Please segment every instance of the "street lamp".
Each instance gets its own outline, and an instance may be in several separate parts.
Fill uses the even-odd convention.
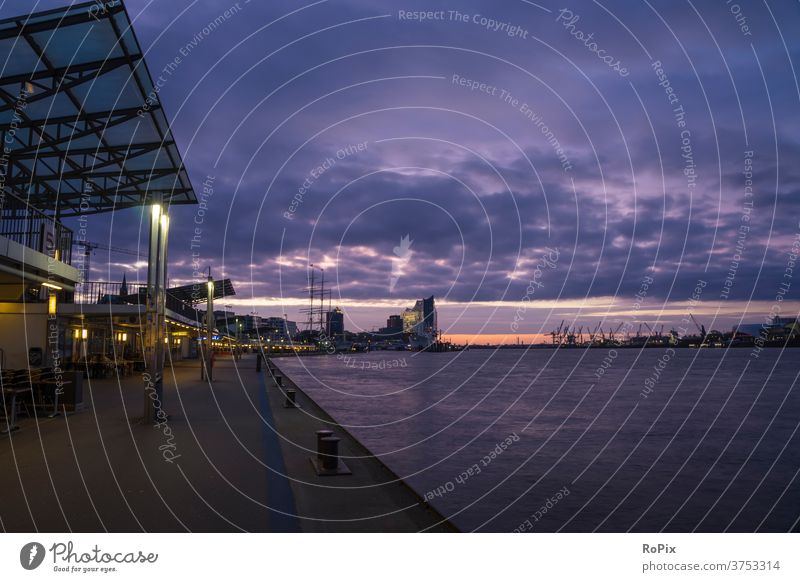
[[[206,325],[206,343],[205,366],[201,366],[201,380],[204,368],[209,381],[213,379],[213,369],[212,348],[213,350],[212,337],[214,324],[213,303],[213,298],[215,286],[209,266],[207,281],[207,302]]]

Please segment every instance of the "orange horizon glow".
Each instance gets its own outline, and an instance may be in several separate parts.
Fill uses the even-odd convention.
[[[467,343],[473,345],[513,345],[519,343],[524,345],[531,344],[552,343],[552,338],[550,334],[468,334],[448,333],[443,336],[441,340],[459,345]]]

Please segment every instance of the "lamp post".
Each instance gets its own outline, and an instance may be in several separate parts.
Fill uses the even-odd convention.
[[[214,316],[213,309],[214,283],[209,266],[207,281],[207,301],[206,324],[206,345],[204,362],[204,366],[201,366],[201,379],[203,379],[203,371],[204,369],[208,380],[213,380],[213,359],[212,357],[213,343]]]
[[[243,324],[239,320],[237,316],[236,321],[236,341],[237,345],[236,350],[236,360],[239,360],[241,357],[241,348],[242,350],[241,341],[241,332]]]
[[[154,194],[151,212],[146,309],[145,362],[149,369],[149,379],[145,382],[144,399],[144,422],[155,422],[167,415],[163,410],[163,373],[165,354],[164,344],[166,320],[165,313],[167,261],[167,246],[169,226],[169,217],[166,210],[162,208],[162,195]]]

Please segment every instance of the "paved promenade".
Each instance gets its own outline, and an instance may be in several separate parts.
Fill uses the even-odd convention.
[[[213,383],[200,380],[198,361],[176,362],[165,374],[164,408],[171,418],[159,426],[141,424],[144,388],[141,374],[120,378],[84,381],[84,411],[52,418],[19,418],[20,430],[0,438],[0,527],[4,531],[218,532],[237,531],[401,531],[450,530],[435,513],[422,506],[412,492],[373,458],[349,463],[354,475],[318,478],[309,460],[315,449],[315,430],[327,427],[324,413],[300,393],[301,410],[283,409],[283,393],[265,373],[256,373],[254,355],[237,362],[218,358]],[[334,426],[345,454],[365,454],[360,445]]]
[[[281,358],[274,358],[274,364],[283,378],[284,389],[279,389],[267,373],[267,384],[274,387],[268,391],[277,429],[282,436],[281,442],[288,472],[291,477],[295,501],[304,531],[384,531],[403,532],[456,530],[438,514],[421,503],[419,497],[357,441],[341,428],[280,371]],[[340,476],[318,476],[309,460],[316,448],[316,434],[317,429],[331,429],[340,440],[340,453],[353,475]],[[290,388],[297,389],[300,410],[287,409],[282,406],[285,390]]]

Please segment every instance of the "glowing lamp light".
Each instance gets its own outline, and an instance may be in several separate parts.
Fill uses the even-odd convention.
[[[48,298],[48,316],[55,316],[57,311],[57,297],[55,293],[51,293]]]
[[[84,340],[88,339],[88,330],[84,328],[85,329],[81,329],[81,338]]]

